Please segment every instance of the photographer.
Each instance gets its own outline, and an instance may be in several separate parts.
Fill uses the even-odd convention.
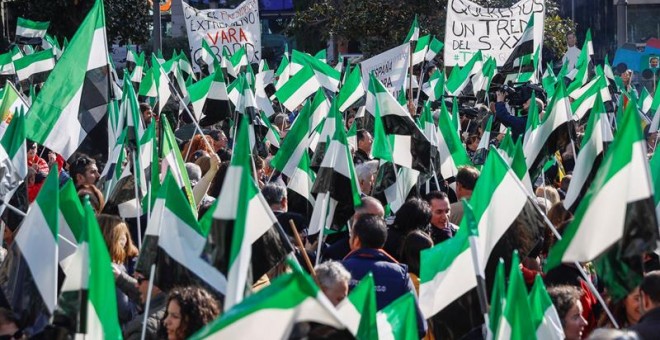
[[[502,90],[498,90],[496,93],[495,114],[497,119],[503,124],[511,129],[512,137],[514,141],[524,134],[526,126],[527,116],[518,117],[511,114],[507,108],[505,100],[507,96],[506,92]],[[525,108],[525,111],[529,105],[528,103]]]
[[[497,120],[498,120],[507,127],[511,129],[512,137],[514,141],[524,135],[527,122],[527,116],[526,114],[531,103],[531,98],[527,99],[522,106],[522,110],[523,116],[515,116],[510,113],[507,107],[505,100],[507,97],[507,92],[503,90],[496,91],[495,115]],[[543,115],[544,105],[542,100],[536,97],[537,106],[539,110],[539,115],[542,120]]]

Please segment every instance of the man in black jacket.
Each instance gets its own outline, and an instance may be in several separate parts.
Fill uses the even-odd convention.
[[[145,339],[161,339],[163,334],[159,334],[160,325],[165,313],[167,301],[167,293],[163,292],[156,286],[152,286],[151,296],[147,298],[149,279],[136,271],[136,287],[140,294],[140,300],[146,306],[147,299],[151,299],[148,313],[146,330],[145,335]],[[144,317],[144,311],[126,324],[123,330],[123,335],[124,339],[133,340],[141,339]],[[128,282],[128,280],[118,280],[118,282]]]
[[[630,328],[632,330],[638,333],[641,340],[656,339],[660,336],[660,269],[647,273],[640,285],[640,294],[642,298],[642,310],[643,314],[638,323]]]

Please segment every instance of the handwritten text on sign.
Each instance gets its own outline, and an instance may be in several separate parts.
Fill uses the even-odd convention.
[[[259,20],[259,7],[258,0],[247,0],[235,9],[220,9],[198,10],[183,2],[184,14],[190,47],[191,57],[195,71],[199,70],[198,60],[202,49],[202,41],[205,40],[219,59],[222,55],[223,48],[227,48],[230,56],[242,46],[245,46],[249,63],[257,63],[261,58],[261,28]]]
[[[493,56],[498,66],[502,66],[518,41],[521,37],[531,16],[534,15],[534,34],[535,46],[541,44],[543,36],[543,26],[545,10],[545,0],[522,0],[508,8],[490,8],[482,7],[467,0],[449,0],[447,7],[447,16],[445,36],[444,61],[446,66],[464,66],[477,51],[481,50],[485,58]]]

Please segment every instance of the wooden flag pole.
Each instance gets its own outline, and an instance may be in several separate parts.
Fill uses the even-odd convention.
[[[304,260],[306,265],[315,281],[318,283],[318,280],[316,275],[315,270],[307,253],[305,249],[301,238],[298,232],[294,222],[291,218],[289,222],[290,227],[294,236],[295,242]]]

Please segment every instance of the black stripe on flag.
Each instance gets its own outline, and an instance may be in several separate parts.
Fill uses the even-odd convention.
[[[18,245],[15,241],[9,248],[5,259],[0,268],[0,286],[4,295],[3,306],[15,312],[21,325],[33,325],[39,318],[48,317],[50,314],[45,303],[42,298],[27,263]]]
[[[521,58],[526,55],[530,55],[530,59],[534,52],[534,39],[520,42],[520,44],[515,47],[502,67],[500,73],[514,72],[518,72],[519,66],[514,66],[515,60]],[[524,39],[524,33],[522,37]]]
[[[539,209],[538,205],[528,197],[526,203],[518,214],[516,218],[494,246],[487,260],[485,272],[487,289],[491,292],[499,258],[504,259],[506,271],[510,270],[512,255],[514,250],[519,250],[521,258],[529,256],[534,257],[536,252],[540,251],[543,244],[543,237],[546,226],[543,214]]]
[[[279,223],[275,223],[259,238],[252,245],[251,271],[253,280],[258,279],[284,260],[294,249]],[[209,241],[204,256],[210,258],[210,263],[224,275],[228,275],[228,265],[235,220],[218,220],[214,219],[210,228]]]
[[[233,111],[229,100],[219,100],[211,99],[207,98],[203,111],[205,116],[199,122],[201,126],[209,126],[221,121],[225,120],[230,118]]]
[[[386,135],[387,134],[404,135],[411,136],[411,152],[413,161],[412,168],[423,173],[431,173],[431,144],[421,131],[410,118],[390,114],[382,116],[382,120]]]
[[[653,252],[656,248],[659,237],[653,197],[632,202],[627,204],[624,226],[623,237],[595,261],[597,271],[609,294],[616,301],[622,299],[639,284],[648,268],[644,268],[644,254]]]
[[[340,230],[354,213],[353,197],[351,179],[336,171],[332,168],[321,167],[318,172],[313,186],[311,192],[315,194],[324,193],[329,193],[330,198],[334,199],[337,203],[330,228],[334,230]]]
[[[591,185],[595,176],[597,173],[601,163],[603,159],[604,152],[600,152],[594,160],[589,174],[583,183],[581,183],[582,187],[578,196],[573,203],[568,209],[572,213],[574,213],[582,199]],[[578,183],[571,183],[571,185],[576,185],[577,187]]]
[[[110,70],[108,64],[100,67],[87,71],[83,85],[80,102],[78,117],[79,123],[86,134],[77,151],[88,155],[103,163],[108,159],[108,141],[107,122],[108,104],[110,96],[111,86]]]
[[[287,201],[288,211],[297,213],[305,216],[308,225],[313,212],[313,206],[309,200],[294,190],[287,188]],[[312,195],[309,192],[308,195]]]
[[[562,150],[571,143],[571,137],[574,133],[575,128],[572,119],[571,121],[565,122],[556,128],[545,141],[544,146],[536,157],[528,171],[531,178],[537,178],[540,173],[545,162],[558,150]]]

